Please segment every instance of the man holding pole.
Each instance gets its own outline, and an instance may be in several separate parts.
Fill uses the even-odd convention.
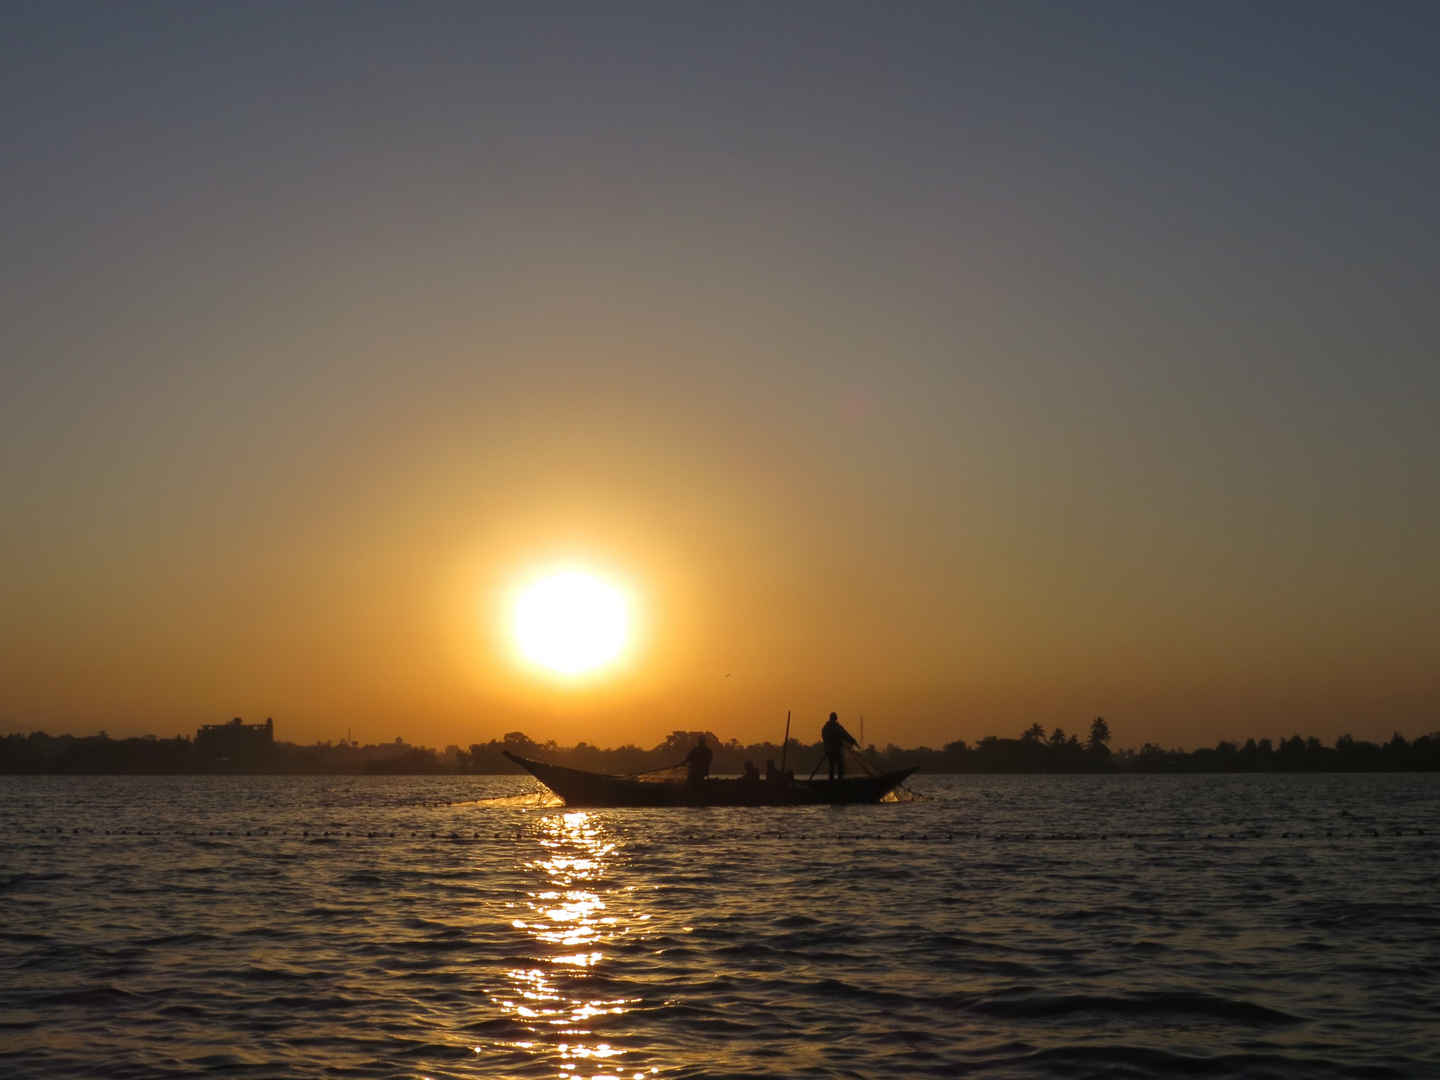
[[[843,781],[845,773],[845,764],[844,757],[846,746],[856,746],[857,742],[839,722],[836,712],[832,712],[822,729],[821,736],[829,768],[829,780],[839,779]]]

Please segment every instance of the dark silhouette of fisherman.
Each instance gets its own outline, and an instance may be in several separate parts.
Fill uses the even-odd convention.
[[[822,729],[821,736],[829,767],[829,780],[839,779],[843,781],[845,773],[845,763],[844,756],[846,747],[858,745],[854,737],[840,724],[836,713],[832,712]]]
[[[761,777],[758,769],[752,760],[745,760],[742,780],[748,784],[759,782]]]
[[[691,785],[702,785],[708,775],[710,766],[713,759],[713,752],[707,745],[705,735],[701,734],[698,738],[697,744],[688,754],[682,763],[687,767],[687,782]]]

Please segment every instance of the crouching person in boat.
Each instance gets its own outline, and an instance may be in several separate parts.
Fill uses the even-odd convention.
[[[697,744],[688,754],[682,763],[687,767],[687,783],[696,786],[703,784],[708,775],[714,752],[708,747],[705,736],[701,734],[698,738]]]
[[[778,784],[783,783],[789,784],[795,781],[795,772],[793,768],[786,769],[783,774],[776,766],[773,759],[767,759],[764,778],[765,782]]]
[[[836,713],[832,712],[822,729],[821,736],[829,768],[829,780],[843,780],[845,775],[845,763],[844,756],[846,747],[858,745],[856,739],[840,724]]]

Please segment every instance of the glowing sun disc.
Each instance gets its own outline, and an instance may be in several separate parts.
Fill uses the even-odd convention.
[[[540,664],[563,673],[573,674],[594,668],[616,657],[624,644],[626,633],[626,614],[623,600],[618,591],[583,573],[567,572],[545,579],[525,590],[518,602],[515,627],[520,646],[525,655]]]

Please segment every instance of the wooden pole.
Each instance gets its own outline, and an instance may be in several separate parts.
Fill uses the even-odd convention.
[[[785,775],[785,766],[788,749],[788,745],[791,716],[790,710],[787,710],[787,716],[784,741],[782,745],[782,761],[780,767],[780,775],[783,782]]]

